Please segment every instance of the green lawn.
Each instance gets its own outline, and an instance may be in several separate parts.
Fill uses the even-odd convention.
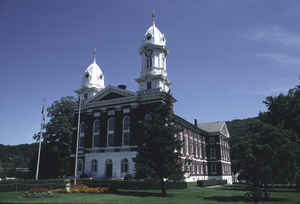
[[[148,204],[153,203],[170,204],[218,204],[223,203],[230,204],[228,203],[251,204],[243,200],[244,191],[234,190],[230,187],[210,188],[200,188],[190,184],[189,188],[182,190],[168,190],[168,197],[160,197],[160,190],[122,190],[117,194],[82,194],[78,193],[66,194],[55,194],[56,198],[39,198],[31,199],[22,197],[22,192],[0,192],[0,203],[52,203],[78,203],[93,204],[97,203],[120,204]],[[273,204],[300,204],[300,193],[292,192],[275,192],[270,195],[272,200],[264,203]]]

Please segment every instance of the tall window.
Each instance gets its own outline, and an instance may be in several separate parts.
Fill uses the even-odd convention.
[[[211,173],[215,174],[216,172],[216,164],[211,164]]]
[[[93,147],[99,147],[100,145],[100,122],[99,120],[95,120],[93,124]]]
[[[109,118],[108,121],[108,129],[107,140],[107,144],[108,146],[112,146],[114,145],[115,129],[115,118],[111,117],[113,118]]]
[[[128,159],[123,159],[121,162],[121,173],[128,173]]]
[[[189,154],[188,143],[188,137],[186,133],[185,136],[185,148],[186,152],[184,153]]]
[[[215,146],[211,146],[210,149],[210,157],[211,159],[215,159],[216,157],[216,150]]]
[[[91,170],[93,173],[97,172],[97,160],[93,159],[95,160],[92,160],[91,166],[92,164],[91,168]]]
[[[151,89],[151,81],[148,81],[147,84],[147,89]]]
[[[82,159],[78,159],[78,166],[77,171],[81,172],[83,169],[83,160]]]
[[[146,64],[147,62],[147,67],[148,69],[152,67],[152,56],[150,55],[147,56],[146,54],[146,62],[147,60]]]
[[[83,122],[80,124],[80,128],[79,141],[79,147],[84,147],[84,145],[85,139],[84,141],[85,133],[85,125]]]
[[[123,123],[122,142],[123,145],[129,145],[130,139],[130,120],[129,116],[125,116],[123,119]]]

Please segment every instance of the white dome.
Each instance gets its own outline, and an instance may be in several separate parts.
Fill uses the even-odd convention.
[[[154,25],[150,26],[144,36],[144,43],[148,43],[156,45],[165,46],[166,44],[166,39],[163,33],[161,33],[159,29],[153,24]]]
[[[94,62],[90,65],[88,67],[85,72],[83,77],[83,81],[82,86],[85,88],[92,88],[103,89],[104,87],[104,76],[102,71],[100,67],[97,65],[95,59]]]

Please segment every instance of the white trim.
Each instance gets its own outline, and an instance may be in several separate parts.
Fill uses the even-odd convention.
[[[109,145],[109,135],[112,134],[113,134],[113,137],[115,137],[115,126],[113,130],[110,130],[109,122],[112,118],[114,121],[114,127],[115,125],[115,117],[109,117],[107,120],[107,147],[111,147],[111,145]]]
[[[122,146],[125,146],[124,141],[124,134],[127,133],[129,134],[128,137],[129,135],[129,140],[130,142],[130,117],[127,115],[126,114],[123,118],[122,123]],[[125,119],[128,119],[129,120],[128,129],[126,129],[124,128],[125,122],[124,123]],[[127,147],[129,144],[126,144]]]
[[[101,137],[100,136],[100,127],[101,129],[100,121],[101,120],[97,119],[93,121],[92,137],[92,147],[95,147],[95,136]],[[96,122],[99,122],[99,131],[97,132],[93,131],[95,130],[95,126]]]

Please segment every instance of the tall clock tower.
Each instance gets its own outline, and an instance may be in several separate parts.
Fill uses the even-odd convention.
[[[152,16],[152,24],[145,33],[141,48],[139,49],[139,53],[141,56],[142,60],[140,77],[136,79],[136,80],[139,85],[139,91],[155,90],[163,92],[168,92],[169,90],[170,82],[167,77],[166,62],[166,58],[168,54],[168,50],[166,46],[166,39],[163,33],[156,27],[155,22],[155,15],[153,11]]]

